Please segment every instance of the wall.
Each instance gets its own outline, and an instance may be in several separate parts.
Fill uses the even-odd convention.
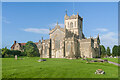
[[[14,50],[18,50],[21,51],[21,48],[19,44],[17,43],[16,42],[14,49]]]
[[[80,49],[81,57],[92,58],[92,53],[91,48],[92,50],[91,43],[91,39],[84,39],[80,40]]]
[[[64,41],[65,33],[59,29],[56,29],[51,35],[50,33],[51,45],[51,54],[52,58],[64,58]]]

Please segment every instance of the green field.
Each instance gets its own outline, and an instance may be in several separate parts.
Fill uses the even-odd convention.
[[[24,59],[22,60],[18,59],[18,60],[13,59],[15,58],[3,58],[2,61],[2,78],[117,78],[118,76],[118,67],[112,64],[106,63],[86,63],[86,61],[85,60],[77,59],[69,60],[71,59],[59,59],[51,58],[47,59],[47,61],[42,62],[38,62],[36,61],[40,58],[38,57],[24,57]],[[102,69],[107,73],[103,75],[100,75],[94,74],[97,69]]]

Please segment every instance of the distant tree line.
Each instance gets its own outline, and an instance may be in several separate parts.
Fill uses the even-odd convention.
[[[15,55],[20,56],[26,56],[31,57],[40,56],[39,51],[36,45],[36,44],[31,41],[28,41],[25,46],[22,47],[24,51],[22,52],[23,51],[13,50],[7,49],[7,47],[0,49],[2,52],[2,58],[9,57],[14,57]]]
[[[107,56],[111,56],[112,54],[113,58],[115,56],[120,56],[120,44],[119,46],[115,45],[113,46],[112,51],[113,52],[109,52],[111,51],[109,47],[108,46],[106,50],[105,48],[102,44],[101,46],[101,57],[105,57],[107,54]]]

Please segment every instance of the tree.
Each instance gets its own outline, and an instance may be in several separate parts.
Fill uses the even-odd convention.
[[[118,47],[118,56],[120,56],[120,44]]]
[[[115,45],[114,46],[112,49],[112,55],[114,56],[118,56],[118,47],[119,46]]]
[[[16,55],[20,56],[21,55],[21,51],[15,50],[11,50],[11,54],[15,56]]]
[[[106,54],[106,50],[104,46],[102,45],[100,46],[101,50],[101,57],[105,56]]]
[[[39,56],[39,51],[36,45],[36,44],[31,41],[28,41],[25,46],[25,53],[26,53],[28,57]]]
[[[107,46],[107,51],[106,52],[109,57],[111,55],[110,50],[109,46],[108,48]]]
[[[2,49],[0,49],[0,59],[2,55]]]
[[[9,56],[11,55],[11,51],[8,49],[7,48],[7,47],[3,48],[2,49],[2,57]]]

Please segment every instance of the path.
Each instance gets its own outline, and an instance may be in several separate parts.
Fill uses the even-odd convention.
[[[109,61],[107,62],[115,65],[120,66],[120,64],[113,62]],[[103,59],[99,59],[97,60],[101,60]]]

